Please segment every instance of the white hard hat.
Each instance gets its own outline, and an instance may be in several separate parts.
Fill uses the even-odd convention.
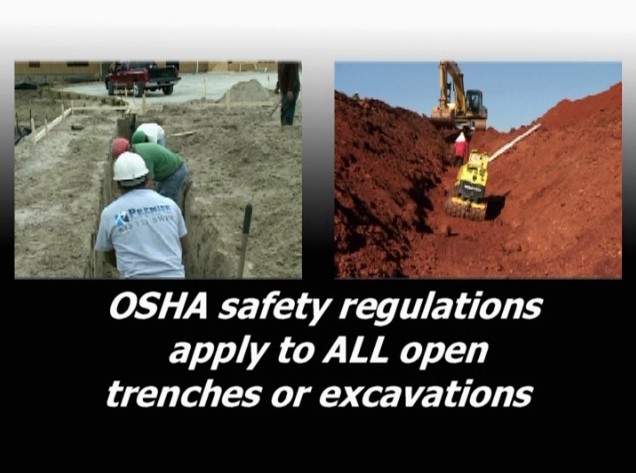
[[[136,153],[130,152],[123,152],[116,160],[114,164],[113,180],[119,181],[122,186],[127,187],[135,186],[143,182],[143,178],[147,175],[149,171],[142,157]]]

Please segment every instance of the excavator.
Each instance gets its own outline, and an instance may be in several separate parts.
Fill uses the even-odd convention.
[[[481,90],[465,90],[464,85],[463,74],[455,61],[440,61],[439,66],[440,92],[439,105],[433,109],[430,118],[434,125],[440,128],[455,128],[475,130],[485,130],[487,121],[487,109],[483,104],[483,95]],[[452,79],[452,85],[454,85],[455,101],[451,102],[451,82],[447,81],[449,74]]]

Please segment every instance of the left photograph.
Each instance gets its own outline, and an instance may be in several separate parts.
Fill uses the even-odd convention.
[[[14,226],[14,276],[19,279],[302,279],[302,63],[298,61],[261,60],[245,61],[114,60],[110,61],[15,61]]]

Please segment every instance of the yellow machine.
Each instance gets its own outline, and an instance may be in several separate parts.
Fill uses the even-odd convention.
[[[463,75],[455,61],[441,61],[439,65],[440,91],[439,105],[432,110],[431,120],[435,126],[443,127],[469,128],[473,130],[485,130],[487,126],[487,109],[483,104],[483,95],[481,90],[465,90],[464,86]],[[452,84],[454,88],[454,103],[451,99],[451,82],[447,81],[449,74],[452,79]]]
[[[468,162],[460,167],[453,189],[448,197],[445,207],[446,213],[452,216],[481,221],[485,219],[487,206],[487,201],[485,195],[486,186],[488,175],[487,169],[488,165],[489,157],[488,153],[472,150],[469,157]]]

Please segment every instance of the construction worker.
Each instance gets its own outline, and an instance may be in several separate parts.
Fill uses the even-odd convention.
[[[164,129],[158,123],[143,123],[137,127],[131,138],[132,145],[133,144],[148,142],[159,144],[165,147],[166,145],[166,138]]]
[[[117,159],[119,155],[126,151],[132,151],[140,155],[144,160],[149,171],[148,179],[151,187],[161,194],[172,199],[183,209],[183,195],[190,183],[188,169],[182,157],[178,154],[159,144],[146,142],[131,145],[126,138],[117,138],[112,142],[111,153],[113,158]]]
[[[278,62],[278,80],[275,89],[275,93],[281,93],[281,125],[292,125],[294,117],[296,103],[300,92],[300,62]]]
[[[456,139],[454,145],[454,152],[455,158],[454,156],[453,166],[459,167],[463,164],[468,150],[468,143],[466,139],[463,130]]]
[[[102,210],[95,249],[105,253],[106,260],[119,270],[121,278],[185,278],[183,259],[188,248],[187,229],[180,209],[172,200],[161,195],[149,188],[148,169],[142,157],[137,154],[125,151],[115,160],[113,168],[113,178],[117,183],[122,195]]]

